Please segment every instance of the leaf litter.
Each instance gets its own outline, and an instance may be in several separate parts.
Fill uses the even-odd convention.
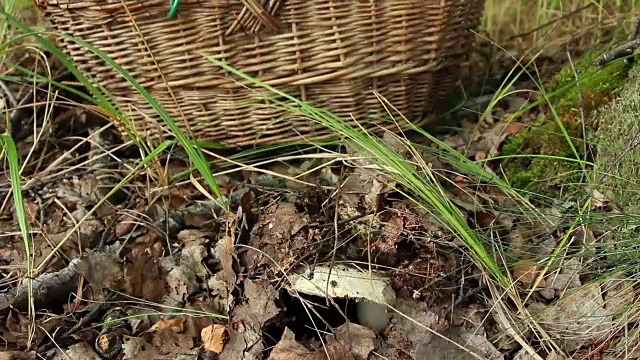
[[[178,152],[160,156],[153,165],[133,177],[125,187],[87,217],[88,212],[138,160],[136,152],[115,151],[108,134],[96,131],[84,117],[81,131],[98,136],[100,150],[120,160],[107,164],[72,148],[97,149],[71,140],[57,154],[67,169],[88,159],[91,163],[57,179],[41,169],[58,161],[43,150],[52,139],[18,144],[25,155],[32,146],[42,158],[40,165],[26,164],[25,179],[47,178],[46,185],[29,185],[25,200],[30,226],[42,230],[34,235],[35,264],[42,264],[43,273],[34,278],[35,306],[42,324],[36,332],[35,351],[50,358],[195,359],[215,356],[220,359],[415,359],[477,358],[498,359],[531,357],[492,314],[486,280],[465,255],[452,233],[421,207],[400,195],[404,189],[348,144],[339,164],[317,158],[296,163],[269,165],[260,171],[243,169],[218,177],[224,194],[232,202],[231,211],[224,212],[185,175],[190,166]],[[548,270],[540,259],[548,258],[565,234],[558,223],[518,218],[501,209],[521,205],[495,188],[475,184],[473,177],[450,168],[431,152],[417,154],[448,184],[443,189],[476,230],[492,235],[507,256],[504,260],[522,290],[534,291],[527,308],[544,331],[561,340],[559,352],[581,352],[610,342],[611,347],[625,347],[606,338],[619,316],[634,316],[630,308],[638,296],[633,284],[623,280],[597,287],[585,280],[584,265],[594,259],[586,255],[603,246],[594,230],[581,228],[571,235],[574,255],[554,262]],[[0,258],[6,280],[0,298],[4,318],[0,333],[14,351],[0,352],[0,359],[36,358],[27,344],[26,298],[23,265],[26,259],[22,240],[17,235],[1,238]],[[462,131],[445,138],[445,142],[472,159],[487,160],[498,156],[504,140],[528,126],[538,114],[528,113],[515,120],[512,115],[532,99],[511,96],[484,119],[464,122]],[[391,135],[382,139],[410,161],[416,154]],[[6,229],[17,230],[11,207],[4,207],[2,222]],[[550,350],[543,359],[569,358]],[[604,195],[593,193],[599,207],[605,207]],[[171,185],[149,188],[150,183],[165,184],[172,176]],[[104,170],[110,170],[117,175],[105,178]]]

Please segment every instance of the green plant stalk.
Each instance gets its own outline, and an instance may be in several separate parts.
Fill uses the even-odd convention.
[[[31,248],[32,244],[25,206],[22,192],[20,175],[19,156],[14,142],[11,136],[7,134],[1,134],[0,139],[3,147],[6,151],[6,156],[9,164],[12,193],[14,200],[14,207],[25,249],[26,263],[26,271],[28,298],[29,300],[28,317],[31,321],[35,315],[33,307],[33,269]],[[31,343],[32,336],[34,332],[32,328],[34,325],[32,321],[30,324],[29,343]]]

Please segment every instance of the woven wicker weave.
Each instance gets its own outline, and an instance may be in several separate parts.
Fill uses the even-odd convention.
[[[375,92],[379,93],[408,118],[419,125],[441,109],[443,100],[455,86],[461,67],[465,65],[473,36],[471,30],[478,25],[483,8],[483,0],[181,0],[177,18],[167,19],[169,0],[51,0],[46,4],[39,4],[54,29],[87,41],[106,53],[135,77],[165,108],[184,130],[203,140],[219,141],[232,147],[289,141],[300,135],[315,139],[322,138],[331,133],[306,119],[283,112],[256,97],[256,91],[266,92],[239,79],[206,59],[202,53],[210,55],[283,91],[349,119],[353,118],[370,129],[393,125],[381,123],[388,115]],[[123,77],[88,50],[73,42],[63,41],[61,45],[83,71],[90,75],[112,95],[115,103],[124,114],[132,119],[138,132],[150,140],[166,137],[170,132],[162,120],[145,100]]]

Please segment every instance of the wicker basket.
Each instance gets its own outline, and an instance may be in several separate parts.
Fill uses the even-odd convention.
[[[442,110],[443,100],[456,85],[462,67],[466,64],[475,28],[479,23],[485,0],[181,0],[177,17],[168,20],[169,0],[51,0],[40,4],[44,15],[54,29],[87,41],[103,51],[125,69],[158,100],[183,130],[202,140],[218,141],[229,146],[242,146],[289,141],[301,135],[311,139],[326,138],[330,131],[303,117],[284,112],[256,94],[265,94],[265,90],[240,80],[205,58],[202,53],[210,55],[287,93],[361,124],[374,131],[393,126],[377,92],[414,123],[421,124]],[[81,70],[92,77],[110,93],[116,106],[133,121],[137,132],[149,140],[164,138],[170,135],[170,130],[140,94],[118,73],[89,50],[69,41],[60,44]],[[124,131],[123,125],[118,123],[119,130]]]

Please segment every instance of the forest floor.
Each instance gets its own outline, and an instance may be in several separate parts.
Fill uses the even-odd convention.
[[[333,147],[294,147],[262,152],[210,153],[212,173],[223,197],[215,198],[182,149],[169,148],[152,158],[144,158],[87,104],[45,91],[32,98],[37,81],[17,81],[14,69],[2,68],[2,105],[9,121],[21,104],[22,131],[19,137],[4,136],[0,212],[0,337],[6,345],[0,360],[19,359],[416,359],[640,359],[640,238],[637,234],[638,188],[640,92],[640,68],[621,59],[601,67],[592,65],[599,55],[626,40],[633,28],[634,14],[601,13],[587,6],[548,10],[533,23],[522,20],[512,27],[499,23],[509,16],[496,0],[490,0],[472,62],[472,74],[481,74],[469,86],[471,97],[442,126],[429,134],[416,130],[401,137],[390,132],[375,140],[347,132],[348,141]],[[60,63],[25,45],[12,53],[33,73],[63,72]]]

